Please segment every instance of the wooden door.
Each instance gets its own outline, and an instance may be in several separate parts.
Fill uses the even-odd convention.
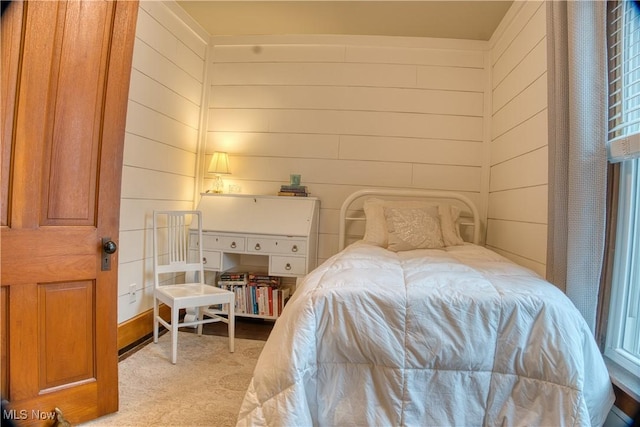
[[[109,237],[117,244],[123,144],[132,53],[138,2],[82,0],[78,1],[14,1],[2,15],[2,119],[1,292],[2,396],[10,401],[10,411],[5,414],[23,424],[49,424],[55,406],[74,424],[118,410],[117,343],[117,252],[111,257],[111,271],[101,271],[102,237]]]

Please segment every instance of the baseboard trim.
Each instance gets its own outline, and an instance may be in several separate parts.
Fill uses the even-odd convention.
[[[150,309],[118,325],[118,348],[119,354],[127,350],[131,346],[144,339],[148,336],[153,333],[153,309]],[[170,318],[170,308],[165,305],[160,305],[160,316],[168,321]]]

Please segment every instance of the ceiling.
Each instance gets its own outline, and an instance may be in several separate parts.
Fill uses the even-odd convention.
[[[188,1],[177,0],[178,4],[202,26],[211,36],[230,35],[274,35],[299,34],[366,35],[444,38],[478,40],[489,40],[494,31],[511,5],[513,0],[487,1],[483,0],[415,1],[314,1],[310,0],[300,1],[208,1],[204,0]]]

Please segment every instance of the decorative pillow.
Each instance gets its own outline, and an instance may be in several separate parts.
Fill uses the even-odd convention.
[[[384,211],[385,208],[432,208],[436,216],[438,213],[436,204],[432,204],[422,201],[387,201],[376,198],[369,198],[364,201],[363,208],[366,219],[366,225],[363,240],[369,243],[386,248],[388,244],[388,234],[386,221]]]
[[[446,246],[452,246],[463,245],[465,241],[461,238],[459,227],[457,223],[460,216],[461,211],[458,206],[446,204],[439,204],[438,207],[440,222],[444,244]]]
[[[445,246],[452,246],[464,244],[458,225],[458,221],[461,211],[459,207],[445,203],[436,204],[423,201],[387,201],[377,198],[368,198],[363,205],[366,218],[366,226],[363,240],[369,243],[386,248],[388,245],[388,236],[387,225],[384,213],[384,208],[428,208],[437,209],[436,213],[439,217],[443,240]]]
[[[431,249],[444,247],[440,223],[439,216],[434,209],[426,208],[384,208],[384,212],[386,220],[388,232],[388,249],[394,251],[403,251],[417,249]]]

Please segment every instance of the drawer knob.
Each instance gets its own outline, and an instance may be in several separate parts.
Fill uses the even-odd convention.
[[[292,252],[297,252],[298,250],[298,249],[297,245],[293,245],[292,250],[291,248]]]
[[[255,250],[259,250],[257,251],[261,250],[261,245],[258,243],[256,243],[255,248]]]
[[[237,246],[235,241],[233,241],[230,246],[232,248],[236,248],[236,246]]]
[[[291,268],[292,268],[290,263],[287,263],[285,267],[285,270],[291,270]]]
[[[203,257],[203,264],[207,264],[207,260],[206,257]]]

